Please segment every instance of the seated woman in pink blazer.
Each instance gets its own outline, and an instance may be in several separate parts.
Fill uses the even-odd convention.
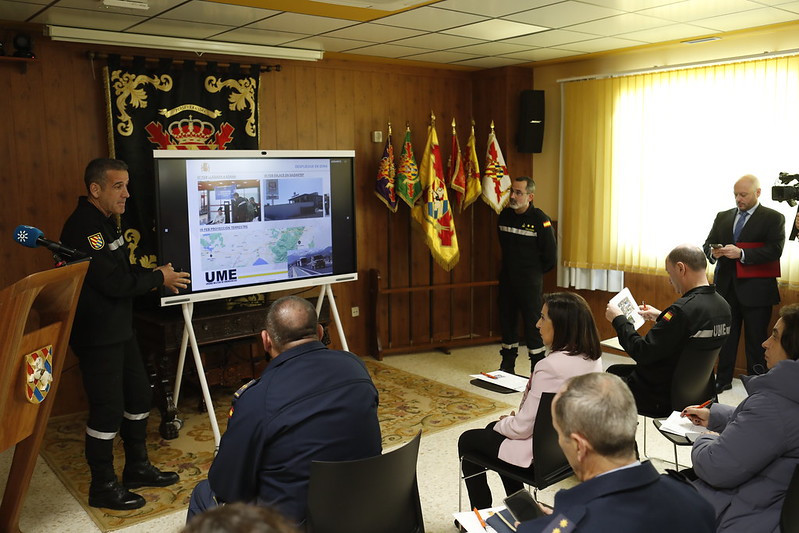
[[[460,436],[458,444],[459,456],[474,451],[497,456],[500,460],[524,468],[531,466],[534,460],[532,450],[532,433],[541,396],[544,392],[557,392],[565,381],[575,376],[595,372],[602,372],[601,355],[598,331],[587,302],[578,294],[565,292],[544,295],[541,317],[535,326],[540,330],[544,344],[550,349],[550,353],[536,365],[525,390],[517,414],[512,412],[491,423],[484,429],[468,430]],[[492,507],[492,498],[485,473],[467,478],[466,483],[471,506],[480,509]],[[508,495],[523,488],[522,483],[502,476],[503,487]],[[463,462],[463,474],[468,476],[479,473],[483,468],[468,462]]]

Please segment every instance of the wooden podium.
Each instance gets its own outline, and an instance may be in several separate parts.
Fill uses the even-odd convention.
[[[0,531],[18,533],[20,512],[26,494],[58,386],[67,350],[69,338],[78,298],[89,263],[82,262],[30,275],[0,292],[0,451],[16,445],[3,499],[0,505]]]

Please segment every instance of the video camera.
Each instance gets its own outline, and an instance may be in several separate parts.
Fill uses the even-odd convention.
[[[799,174],[788,174],[784,172],[780,172],[778,178],[783,185],[776,185],[772,187],[772,200],[777,201],[785,201],[792,207],[796,205],[799,198],[799,185],[789,185],[794,181],[799,182]]]

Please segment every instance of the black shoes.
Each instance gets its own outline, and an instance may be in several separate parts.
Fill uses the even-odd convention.
[[[92,507],[104,508],[116,510],[131,510],[140,508],[144,506],[146,502],[144,498],[127,490],[123,487],[115,480],[102,483],[92,483],[89,494],[89,505]]]
[[[132,489],[143,487],[163,487],[171,485],[179,481],[179,477],[177,473],[173,472],[162,472],[149,462],[126,465],[123,472],[123,484],[125,488]]]
[[[732,384],[731,383],[721,384],[723,383],[717,381],[715,385],[715,389],[717,394],[719,394],[726,390],[730,390],[732,388]]]

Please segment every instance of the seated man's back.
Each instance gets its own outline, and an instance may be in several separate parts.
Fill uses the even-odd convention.
[[[247,388],[234,405],[234,411],[209,474],[209,480],[216,495],[224,501],[248,500],[255,495],[259,503],[271,505],[298,521],[304,520],[310,464],[314,460],[340,461],[372,457],[381,453],[381,435],[376,413],[378,395],[364,364],[351,353],[327,350],[321,342],[315,341],[299,346],[283,353],[266,368],[260,381]]]
[[[264,349],[272,358],[261,377],[242,387],[234,396],[228,426],[206,480],[195,486],[189,505],[188,519],[221,503],[242,502],[271,506],[299,523],[305,520],[311,461],[346,461],[373,457],[381,454],[381,434],[377,417],[378,393],[364,364],[358,357],[348,352],[329,350],[320,342],[324,332],[317,320],[315,308],[307,301],[295,296],[279,298],[271,305],[262,334]]]

